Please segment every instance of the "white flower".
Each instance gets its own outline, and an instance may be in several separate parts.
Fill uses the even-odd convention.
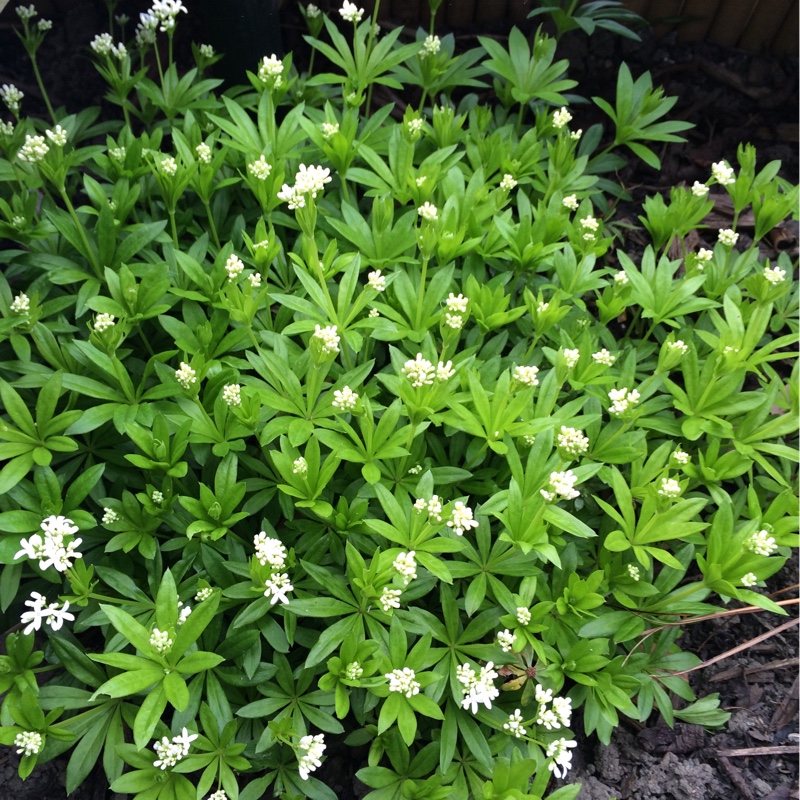
[[[335,134],[339,132],[340,128],[339,123],[334,123],[324,122],[321,126],[322,133],[324,140],[330,140]]]
[[[408,120],[406,124],[409,132],[413,136],[419,135],[421,133],[424,126],[424,120],[419,117]],[[431,207],[435,210],[435,207]]]
[[[222,393],[223,401],[229,406],[241,406],[241,386],[238,384],[229,384],[224,386]]]
[[[26,7],[21,5],[16,7],[15,11],[21,21],[25,22],[30,20],[34,18],[38,13],[35,8],[33,4]]]
[[[220,789],[210,795],[206,800],[229,800],[228,796],[224,789]]]
[[[49,151],[49,148],[44,137],[37,135],[36,136],[26,135],[25,142],[18,152],[17,156],[22,162],[37,163],[43,160]]]
[[[523,626],[527,626],[531,620],[531,614],[530,610],[526,607],[518,607],[516,610],[516,617],[519,624]]]
[[[461,536],[466,531],[478,527],[478,521],[473,519],[473,511],[461,501],[456,501],[452,511],[452,518],[445,524],[449,527],[452,528],[455,534]]]
[[[270,604],[274,605],[279,602],[285,604],[289,604],[288,592],[292,592],[294,588],[290,581],[288,574],[284,573],[273,573],[265,582],[264,597],[270,597]]]
[[[210,587],[203,587],[197,590],[194,600],[198,602],[202,602],[208,599],[213,593],[213,589]]]
[[[262,281],[260,273],[256,272],[248,275],[248,282],[250,283],[251,287],[255,289],[260,288]]]
[[[162,172],[169,177],[174,177],[176,174],[178,169],[178,165],[174,157],[170,156],[161,160],[160,165]]]
[[[428,35],[424,41],[423,46],[419,54],[420,58],[425,58],[436,55],[440,52],[441,46],[441,41],[439,37],[434,35]]]
[[[368,273],[368,283],[369,287],[377,292],[381,292],[385,291],[386,285],[386,277],[381,274],[381,270],[379,270]]]
[[[629,563],[626,568],[629,576],[635,581],[640,581],[640,570],[635,564]]]
[[[353,681],[358,680],[363,674],[363,669],[358,661],[354,661],[347,665],[344,671],[344,675],[345,679]]]
[[[576,457],[585,454],[589,448],[589,439],[584,435],[582,430],[580,430],[562,425],[559,433],[557,437],[557,446],[570,456]]]
[[[14,132],[14,124],[11,122],[7,122],[0,120],[0,135],[7,137],[11,137]]]
[[[566,208],[570,210],[575,210],[579,207],[579,203],[576,194],[572,194],[567,196],[562,199],[562,205]]]
[[[202,44],[198,46],[198,52],[203,58],[210,59],[214,58],[215,54],[215,51],[212,45],[206,44]]]
[[[327,326],[323,328],[317,323],[313,336],[321,342],[322,354],[335,354],[339,352],[339,345],[340,339],[337,326]]]
[[[621,389],[613,389],[608,392],[608,397],[613,402],[608,412],[613,416],[621,416],[631,409],[640,400],[640,393],[636,390],[629,391],[626,387]]]
[[[405,666],[403,669],[394,669],[391,673],[386,673],[384,677],[389,681],[389,691],[403,694],[408,699],[420,693],[420,683],[416,680],[415,671]]]
[[[582,129],[578,129],[574,131],[571,131],[569,135],[571,140],[578,141],[581,137],[583,132]]]
[[[754,573],[750,572],[742,576],[740,580],[742,586],[747,588],[752,587],[757,585],[758,581],[757,577]]]
[[[292,470],[293,474],[297,474],[304,478],[307,474],[308,470],[308,466],[305,458],[301,456],[293,461],[293,468]]]
[[[204,142],[202,142],[196,146],[195,150],[198,157],[201,162],[206,164],[210,164],[212,159],[212,151],[210,146]]]
[[[597,219],[590,215],[580,220],[580,223],[583,228],[592,232],[596,232],[599,227],[599,223]]]
[[[96,318],[94,324],[94,330],[101,333],[115,325],[115,319],[114,315],[107,313],[99,313]]]
[[[510,630],[506,629],[505,630],[498,632],[496,636],[496,642],[504,653],[510,653],[516,640],[516,636]]]
[[[436,221],[438,218],[438,210],[436,206],[427,201],[417,209],[419,215],[424,219],[430,222]]]
[[[399,573],[403,580],[403,584],[407,585],[413,580],[417,578],[415,551],[413,551],[399,553],[394,560],[392,565],[395,570]]]
[[[189,605],[185,605],[179,600],[178,605],[180,608],[181,606],[179,616],[177,621],[177,625],[180,626],[184,624],[192,613],[192,609]]]
[[[175,378],[182,387],[187,390],[196,383],[197,379],[196,371],[189,365],[182,361],[178,370],[175,371]]]
[[[163,502],[164,496],[162,492],[158,490],[154,490],[151,495],[151,499],[153,503],[157,505]]]
[[[287,550],[280,540],[275,538],[270,537],[263,531],[262,531],[254,537],[255,555],[263,567],[268,563],[273,569],[278,570],[282,569],[285,565],[285,561],[287,554]]]
[[[552,771],[557,778],[564,778],[571,767],[572,755],[568,748],[573,748],[577,746],[576,740],[568,740],[562,738],[549,744],[546,750],[546,757],[554,759],[548,765],[548,769]]]
[[[427,502],[424,498],[420,498],[415,501],[413,508],[419,513],[421,513],[425,511],[427,507]]]
[[[571,720],[572,709],[571,706],[571,699],[567,697],[555,697],[552,702],[553,711],[558,718],[561,724],[565,727],[569,727]]]
[[[111,54],[120,61],[124,60],[128,56],[128,52],[126,47],[124,43],[119,42],[111,47]]]
[[[535,688],[535,698],[537,702],[541,705],[545,704],[552,701],[553,695],[552,690],[548,689],[544,689],[540,684],[537,684]]]
[[[277,195],[279,199],[288,203],[290,209],[304,208],[306,204],[306,195],[310,194],[313,199],[323,190],[324,185],[331,182],[330,169],[319,166],[313,166],[307,167],[302,163],[295,177],[295,186],[283,185],[281,190]]]
[[[725,246],[732,247],[738,242],[739,234],[730,229],[719,229],[718,241]]]
[[[445,301],[448,312],[454,313],[465,314],[467,311],[469,299],[465,297],[460,293],[456,296],[451,292]]]
[[[518,185],[518,183],[511,174],[504,174],[503,178],[500,184],[500,188],[506,191],[510,191]]]
[[[169,631],[162,631],[158,628],[154,627],[149,639],[149,643],[152,649],[157,653],[162,655],[170,651],[174,641],[169,635]]]
[[[229,281],[235,281],[240,276],[244,269],[244,265],[240,258],[236,254],[232,254],[227,260],[225,266]]]
[[[305,10],[306,15],[308,19],[315,19],[320,16],[321,12],[317,6],[313,4],[309,4]]]
[[[685,465],[689,463],[690,459],[690,455],[684,451],[680,449],[676,449],[671,456],[674,460],[674,461],[680,465]]]
[[[158,767],[162,770],[173,767],[183,758],[188,755],[191,742],[198,738],[198,734],[189,734],[188,730],[184,727],[179,735],[173,737],[171,741],[168,737],[164,736],[161,740],[154,743],[154,749],[159,758],[153,762],[153,766]]]
[[[67,131],[59,125],[55,125],[55,130],[46,130],[46,136],[55,146],[62,147],[67,143]]]
[[[58,602],[50,603],[46,611],[47,615],[47,624],[55,631],[59,630],[65,621],[72,621],[75,619],[74,615],[68,612],[69,606],[69,602],[65,601],[63,607],[59,607]]]
[[[110,33],[106,32],[101,34],[96,35],[90,43],[91,50],[100,55],[108,55],[111,51],[113,44],[113,40]]]
[[[18,748],[16,752],[19,755],[29,756],[38,754],[42,750],[44,743],[44,739],[40,733],[33,731],[23,731],[15,736],[14,741],[14,746]]]
[[[670,499],[675,499],[681,494],[681,488],[679,482],[673,478],[662,478],[660,486],[657,491],[658,495]]]
[[[51,566],[55,567],[58,572],[66,572],[72,565],[72,560],[83,556],[75,549],[82,543],[80,538],[65,542],[65,537],[70,537],[79,531],[70,518],[54,515],[44,519],[40,526],[45,536],[34,534],[28,540],[22,539],[20,545],[22,549],[15,554],[15,559],[25,556],[33,560],[38,560],[40,569],[45,570]]]
[[[723,161],[712,163],[712,178],[722,185],[729,185],[735,183],[736,180],[733,168],[728,165]]]
[[[156,37],[155,32],[159,24],[158,18],[149,11],[140,13],[140,21],[137,25],[135,36],[137,45],[142,48],[149,44],[154,44]]]
[[[705,248],[701,248],[696,254],[699,263],[697,268],[702,269],[704,264],[710,261],[713,257],[713,251],[709,249]]]
[[[265,84],[269,84],[274,88],[279,88],[283,83],[282,75],[284,66],[281,60],[273,53],[270,57],[263,57],[257,73],[259,79]]]
[[[307,780],[309,773],[321,766],[321,758],[326,747],[323,734],[307,735],[301,738],[298,746],[301,753],[298,763],[298,769],[301,779]]]
[[[770,556],[779,548],[774,537],[770,536],[768,530],[760,530],[749,537],[744,544],[745,549],[758,555],[765,556]]]
[[[24,293],[20,293],[10,305],[10,310],[15,313],[20,314],[27,313],[30,308],[30,298]]]
[[[518,382],[529,387],[534,387],[540,385],[537,376],[539,368],[535,366],[514,366],[513,378]]]
[[[565,127],[572,120],[572,116],[566,107],[562,107],[561,109],[554,112],[553,117],[553,126],[560,130]]]
[[[531,447],[535,444],[536,438],[534,435],[527,434],[522,437],[524,442],[526,446]]]
[[[126,157],[127,152],[125,147],[115,147],[109,149],[109,156],[113,159],[120,162],[124,161]]]
[[[433,364],[428,360],[423,358],[421,353],[418,353],[415,359],[407,360],[402,369],[403,374],[407,377],[413,387],[419,388],[425,385],[431,385],[434,379],[435,371]]]
[[[564,349],[563,354],[568,368],[573,369],[579,361],[580,357],[580,351],[577,349]]]
[[[25,94],[19,90],[14,84],[3,84],[0,88],[0,98],[12,113],[17,114],[20,109],[20,104]]]
[[[463,326],[464,322],[464,318],[458,314],[452,314],[445,312],[445,322],[448,327],[454,330],[460,330]]]
[[[695,181],[691,188],[692,194],[697,197],[706,197],[709,192],[709,187],[699,181]]]
[[[684,356],[688,351],[688,346],[681,340],[679,339],[674,341],[667,343],[667,348],[672,352],[677,352]]]
[[[104,514],[102,518],[102,524],[107,525],[115,523],[119,520],[119,516],[116,511],[108,507],[104,507]]]
[[[508,722],[504,723],[503,728],[511,735],[517,738],[521,738],[525,736],[527,732],[525,728],[522,726],[523,718],[520,709],[516,709],[508,718]]]
[[[364,13],[364,8],[360,9],[353,3],[348,0],[344,0],[342,7],[339,10],[340,15],[345,20],[357,24],[361,21]]]
[[[20,623],[26,626],[23,632],[26,636],[35,630],[40,630],[44,621],[55,631],[59,630],[62,626],[64,621],[74,621],[74,615],[68,612],[70,602],[65,602],[62,608],[57,602],[48,606],[46,598],[37,592],[32,592],[29,599],[25,601],[24,605],[29,607],[30,611],[25,611],[21,614]]]
[[[389,587],[384,587],[381,594],[379,601],[383,611],[388,613],[392,609],[400,609],[400,598],[402,591],[398,589],[392,589]]]
[[[354,409],[359,399],[359,395],[351,390],[347,385],[341,390],[335,390],[332,405],[335,409],[346,412]]]
[[[490,661],[483,667],[478,675],[467,663],[457,668],[457,675],[459,682],[465,687],[465,696],[461,702],[464,709],[471,709],[471,713],[476,714],[478,709],[478,705],[482,704],[489,710],[492,706],[492,701],[498,697],[500,693],[494,684],[494,680],[498,678],[498,674],[493,668],[493,662]]]
[[[558,497],[568,500],[576,498],[580,496],[580,492],[574,489],[574,485],[577,481],[577,476],[570,470],[561,472],[555,471],[550,474],[548,491],[541,488],[540,493],[548,502],[553,502]]]
[[[617,285],[622,286],[626,286],[629,282],[629,278],[623,270],[618,270],[614,275],[614,280]]]
[[[161,23],[160,31],[164,32],[168,32],[174,29],[177,17],[180,12],[188,13],[186,8],[180,0],[153,0],[153,4],[150,11]]]
[[[439,361],[436,368],[436,379],[440,381],[446,381],[455,375],[455,370],[452,365],[452,361],[449,360],[446,362]]]
[[[763,274],[765,279],[772,285],[777,285],[785,281],[786,271],[778,266],[772,267],[768,265],[764,269]]]
[[[539,301],[537,305],[537,314],[540,315],[546,312],[549,307],[549,302]]]
[[[408,473],[411,474],[415,474],[413,475],[419,474],[422,470],[422,465],[418,464],[414,466],[409,468]]]
[[[442,522],[442,515],[443,506],[441,498],[437,495],[433,494],[430,501],[427,504],[427,510],[430,518],[437,522]]]
[[[248,163],[247,168],[248,173],[252,175],[259,180],[266,180],[270,174],[272,169],[271,165],[266,160],[265,156],[261,155],[258,160]]]
[[[370,318],[376,318],[380,317],[380,312],[375,308],[371,308],[368,314],[369,319]]]
[[[607,349],[604,348],[599,351],[592,354],[592,359],[597,363],[606,366],[610,366],[614,364],[616,360],[616,356],[612,355]]]

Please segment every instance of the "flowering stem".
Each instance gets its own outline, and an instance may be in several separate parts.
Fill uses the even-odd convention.
[[[162,92],[164,89],[164,74],[162,68],[159,50],[157,44],[155,44],[154,47],[157,68],[159,75],[160,80],[162,87]],[[166,96],[164,99],[166,100]]]
[[[33,69],[36,80],[52,121],[56,123],[56,117],[43,82],[38,66],[35,52],[31,52],[30,56]]]
[[[178,237],[176,224],[175,213],[173,209],[168,209],[168,215],[169,213],[172,234],[173,242],[176,249],[179,249]]]
[[[204,204],[209,222],[210,227],[213,239],[217,248],[220,250],[221,246],[211,209],[208,201],[204,201]]]
[[[313,73],[314,57],[315,57],[316,49],[312,47],[311,53],[306,80],[307,80],[311,77]]]
[[[66,207],[77,229],[79,235],[84,245],[86,256],[97,278],[102,279],[102,272],[96,256],[89,243],[84,227],[81,223],[73,206],[62,184],[58,188],[60,196]]]
[[[422,321],[423,308],[426,280],[426,276],[429,259],[428,257],[423,257],[420,284],[418,292],[416,313],[415,320],[415,329],[419,331]]]
[[[380,0],[375,0],[375,2],[368,39],[365,58],[366,65],[369,61],[375,37],[375,28],[380,7]],[[367,90],[366,107],[366,115],[369,119],[371,105],[373,84],[370,83]]]

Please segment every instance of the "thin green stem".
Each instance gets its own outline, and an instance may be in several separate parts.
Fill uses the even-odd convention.
[[[162,88],[162,91],[164,91],[164,74],[162,68],[161,62],[160,55],[157,43],[154,46],[157,68]],[[164,99],[166,100],[166,96]]]
[[[174,210],[168,208],[168,213],[170,220],[173,242],[176,249],[179,249],[178,237],[175,214]]]
[[[417,305],[415,317],[415,329],[419,330],[422,323],[423,308],[426,284],[427,269],[429,260],[428,258],[423,258],[417,301]]]
[[[316,50],[317,49],[312,47],[311,55],[309,61],[308,71],[306,80],[312,77],[313,72],[313,68]]]
[[[39,69],[35,53],[31,51],[30,56],[33,69],[36,80],[52,121],[56,123],[56,117],[43,82]]]
[[[217,248],[220,250],[221,246],[210,205],[207,201],[204,201],[204,205],[206,210],[213,239]]]
[[[375,37],[375,28],[380,7],[380,0],[376,0],[371,21],[371,25],[368,37],[366,52],[365,62],[368,63],[371,55]],[[369,119],[371,107],[373,85],[371,82],[367,88],[366,109],[366,115]]]
[[[86,257],[90,264],[97,278],[102,280],[102,272],[97,257],[91,247],[86,234],[84,227],[80,221],[74,208],[63,186],[59,188],[59,194],[67,209],[75,225],[79,235],[84,245]]]

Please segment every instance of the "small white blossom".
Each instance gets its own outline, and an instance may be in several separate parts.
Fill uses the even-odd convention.
[[[248,281],[253,289],[261,288],[262,280],[260,273],[256,272],[248,275]]]
[[[592,359],[597,363],[606,366],[610,366],[614,364],[616,360],[616,356],[612,355],[607,349],[604,348],[599,351],[592,354]]]
[[[550,474],[548,489],[541,489],[540,494],[549,502],[555,501],[557,497],[567,500],[575,499],[580,496],[580,492],[573,488],[578,479],[571,469],[566,471],[555,471]]]
[[[248,163],[247,168],[248,173],[252,175],[259,180],[266,180],[270,175],[272,168],[270,164],[266,160],[265,156],[261,155],[258,160]]]
[[[572,116],[566,107],[563,107],[553,113],[553,126],[560,130],[565,127],[572,120]]]
[[[21,314],[27,313],[30,308],[30,298],[24,293],[20,293],[13,301],[10,306],[10,310],[14,313]]]
[[[413,551],[399,553],[394,560],[392,565],[395,570],[399,573],[403,580],[403,584],[407,585],[413,580],[417,578],[417,573],[416,569],[417,565],[415,558],[415,551]]]
[[[314,4],[309,4],[305,10],[306,15],[308,19],[315,19],[319,17],[321,13],[320,9]]]
[[[582,430],[580,430],[562,425],[559,433],[557,437],[557,446],[570,456],[575,457],[585,454],[589,448],[589,439],[584,435]]]
[[[74,615],[68,612],[70,602],[65,602],[62,608],[57,602],[47,605],[46,597],[36,592],[32,592],[30,598],[23,604],[31,609],[23,612],[20,618],[20,623],[26,626],[23,632],[26,636],[35,630],[40,630],[43,621],[53,630],[57,632],[62,626],[64,621],[71,621],[75,619]]]
[[[702,269],[704,264],[712,260],[713,256],[713,251],[709,249],[705,248],[700,248],[696,255],[698,262],[698,268]]]
[[[362,20],[364,13],[364,8],[358,8],[354,3],[349,0],[344,0],[342,7],[338,10],[343,20],[357,24]]]
[[[339,345],[340,339],[337,326],[327,326],[323,328],[317,323],[313,336],[320,341],[323,354],[337,354],[339,351]]]
[[[424,498],[420,498],[415,501],[413,508],[419,513],[421,513],[425,511],[427,507],[427,502]]]
[[[424,41],[423,46],[419,54],[420,58],[425,58],[436,55],[440,52],[441,46],[441,41],[439,37],[434,35],[428,35]]]
[[[381,274],[381,270],[379,270],[368,273],[368,284],[370,288],[378,292],[382,292],[385,291],[386,285],[386,277]]]
[[[306,477],[308,470],[308,466],[305,458],[302,456],[294,460],[292,472],[301,476],[302,477]]]
[[[582,135],[583,131],[582,129],[578,129],[574,131],[571,131],[569,135],[571,140],[576,141],[580,139]]]
[[[640,393],[636,390],[629,391],[626,387],[621,389],[615,389],[608,391],[608,397],[613,402],[608,412],[613,416],[622,416],[640,401]]]
[[[214,58],[215,54],[215,51],[212,45],[206,44],[202,44],[198,46],[198,52],[203,58],[210,59]]]
[[[580,358],[580,352],[577,348],[575,349],[564,349],[563,354],[568,368],[573,369],[577,364]]]
[[[27,6],[20,5],[15,8],[15,11],[21,21],[29,21],[38,15],[38,13],[32,3],[31,5]]]
[[[699,181],[695,181],[692,186],[691,190],[693,195],[697,197],[706,197],[709,192],[709,187]]]
[[[577,210],[579,206],[579,202],[575,193],[567,196],[562,199],[562,205],[566,208],[570,210]]]
[[[690,459],[690,455],[684,451],[680,449],[676,449],[671,455],[675,462],[683,466],[689,463]]]
[[[778,266],[772,267],[768,265],[764,268],[763,274],[765,279],[772,285],[777,285],[785,281],[786,275],[786,271]]]
[[[46,136],[56,147],[63,147],[67,142],[67,131],[60,125],[56,125],[54,130],[46,130]]]
[[[518,185],[518,182],[514,179],[512,175],[508,174],[504,174],[503,178],[500,184],[500,188],[506,191],[510,191]]]
[[[206,142],[202,142],[196,146],[195,150],[199,160],[205,164],[210,164],[212,159],[212,151],[210,146]]]
[[[465,696],[462,701],[462,706],[465,710],[470,709],[473,714],[477,713],[479,704],[483,704],[488,710],[492,707],[492,703],[500,694],[499,689],[494,685],[494,681],[499,677],[497,672],[493,668],[493,662],[489,661],[477,674],[467,663],[457,668],[457,675],[459,682],[465,687]]]
[[[685,355],[688,351],[688,346],[681,340],[680,339],[667,343],[667,347],[670,352],[677,352],[681,355]]]
[[[403,374],[407,377],[413,387],[419,388],[425,385],[431,385],[434,379],[435,371],[433,364],[428,360],[423,358],[421,353],[418,353],[415,359],[407,360],[402,369]]]
[[[534,366],[514,366],[513,378],[518,382],[529,387],[534,387],[540,385],[537,376],[540,368]]]
[[[288,593],[294,590],[287,573],[273,573],[265,582],[264,596],[270,598],[270,604],[274,605],[279,602],[285,605],[289,603]]]
[[[439,361],[436,368],[436,379],[440,381],[446,381],[455,375],[455,370],[452,365],[452,361],[449,360],[446,362]]]
[[[225,266],[229,281],[235,282],[244,270],[244,265],[240,258],[236,254],[232,254],[227,260]]]
[[[180,608],[179,616],[177,621],[177,625],[180,626],[184,624],[188,619],[192,612],[191,606],[185,605],[179,600],[178,605]]]
[[[465,531],[478,527],[478,521],[474,520],[472,510],[461,501],[456,501],[452,511],[452,518],[446,523],[447,527],[452,528],[454,533],[459,536],[463,535]]]
[[[202,602],[208,599],[213,593],[213,589],[210,587],[201,587],[197,592],[194,599],[198,602]]]
[[[614,280],[616,285],[622,286],[626,286],[629,282],[629,278],[623,270],[618,270],[614,275]]]
[[[458,314],[452,314],[445,312],[445,324],[450,328],[454,330],[459,330],[463,327],[464,321],[464,317]]]
[[[113,159],[120,162],[124,161],[126,157],[127,152],[125,147],[115,147],[109,149],[109,156]]]
[[[660,486],[657,491],[658,495],[670,499],[675,499],[681,494],[681,488],[679,482],[673,478],[662,478]]]
[[[0,88],[0,98],[12,113],[19,114],[21,100],[24,98],[24,93],[18,89],[14,84],[3,84]]]
[[[532,617],[530,610],[526,607],[518,607],[516,610],[516,617],[519,624],[523,626],[527,626],[530,622]]]
[[[104,507],[104,514],[101,521],[103,525],[107,525],[115,523],[119,520],[119,516],[116,511],[108,507]]]
[[[181,12],[188,13],[187,9],[180,0],[153,0],[153,4],[150,11],[158,20],[161,24],[159,30],[162,32],[169,32],[174,30],[177,16]]]
[[[116,44],[111,46],[111,55],[120,61],[124,60],[128,56],[128,52],[126,47],[124,43],[120,42]]]
[[[535,698],[537,702],[541,705],[545,704],[552,701],[553,697],[553,692],[549,689],[545,689],[539,684],[537,684],[535,690]]]
[[[547,311],[549,307],[549,302],[539,301],[537,305],[537,314],[539,315],[543,314]]]
[[[287,550],[280,540],[273,537],[269,537],[266,532],[262,531],[254,537],[255,556],[263,567],[269,564],[274,570],[281,570],[285,565],[285,561],[287,554]]]
[[[536,438],[534,435],[527,434],[522,437],[524,442],[526,446],[531,447],[535,444]]]
[[[720,229],[718,237],[720,244],[721,242],[724,246],[733,247],[738,242],[739,234],[730,229]]]
[[[749,572],[741,577],[740,581],[743,587],[749,588],[757,585],[758,579],[756,575],[751,572]]]
[[[340,128],[339,123],[334,123],[324,122],[321,126],[322,133],[323,137],[326,141],[329,140],[339,132]]]
[[[465,297],[460,293],[456,296],[451,292],[445,301],[448,312],[463,314],[467,312],[469,299]]]
[[[17,156],[22,162],[37,163],[43,160],[49,151],[49,147],[46,142],[44,136],[34,135],[36,136],[26,135],[25,142],[18,152]]]
[[[220,789],[208,796],[207,800],[229,800],[228,796],[224,789]]]
[[[169,631],[161,631],[158,627],[154,627],[149,639],[149,643],[152,649],[157,653],[162,655],[170,651],[174,641],[169,635]]]
[[[160,741],[156,741],[153,746],[158,758],[153,762],[153,766],[158,767],[162,770],[173,767],[189,753],[191,742],[198,738],[198,734],[189,734],[188,730],[184,726],[182,733],[172,738],[172,740],[165,736]]]
[[[140,13],[140,21],[137,25],[135,35],[137,45],[142,48],[149,44],[154,44],[156,37],[156,31],[159,25],[159,19],[150,11]]]
[[[301,779],[308,780],[309,773],[321,766],[321,758],[326,747],[323,734],[318,734],[313,736],[309,735],[303,736],[300,740],[298,748],[301,755],[298,761],[298,771]]]
[[[11,121],[7,122],[0,120],[0,136],[11,137],[14,132],[14,125]]]
[[[424,120],[418,117],[408,120],[406,124],[409,132],[409,133],[414,136],[421,134],[424,126]],[[435,207],[433,207],[435,211]]]
[[[568,740],[561,738],[548,745],[546,751],[546,756],[553,759],[548,765],[548,769],[552,771],[558,779],[565,777],[572,765],[572,754],[568,748],[573,748],[577,746],[576,740]]]
[[[516,640],[516,636],[510,630],[506,629],[505,630],[498,632],[496,638],[496,642],[504,653],[510,653]]]
[[[94,324],[94,330],[101,333],[115,325],[115,319],[114,315],[107,313],[99,313],[96,318]]]
[[[770,536],[768,530],[760,530],[749,537],[744,544],[745,549],[758,555],[765,556],[769,556],[778,550],[778,544],[774,537]]]
[[[437,522],[442,522],[442,515],[443,506],[441,498],[437,495],[433,494],[430,501],[427,504],[427,510],[430,518]]]
[[[430,222],[435,222],[438,218],[438,210],[436,206],[427,201],[417,209],[419,215],[424,219]]]
[[[241,398],[241,386],[238,384],[229,384],[224,386],[222,393],[223,401],[229,406],[240,406],[242,401]]]
[[[629,576],[631,578],[635,581],[639,581],[641,576],[640,575],[640,569],[635,564],[629,563],[626,568]]]
[[[516,709],[508,718],[508,722],[504,723],[503,728],[511,735],[517,738],[525,737],[527,732],[522,724],[523,720],[520,709]]]
[[[38,560],[40,569],[45,570],[52,566],[59,572],[66,572],[72,565],[72,560],[83,557],[76,549],[82,542],[80,538],[68,540],[65,537],[72,537],[79,530],[72,520],[62,516],[52,515],[43,520],[40,527],[44,535],[34,534],[28,539],[22,539],[20,543],[21,550],[16,553],[14,559],[25,556],[33,560]]]
[[[184,362],[180,362],[180,366],[178,370],[175,371],[175,377],[178,383],[186,390],[190,389],[197,381],[197,373],[192,367]]]
[[[44,739],[40,733],[33,731],[23,731],[15,736],[14,741],[14,746],[18,748],[16,752],[19,755],[29,756],[38,754],[42,750],[44,743]]]
[[[380,317],[380,312],[375,308],[371,308],[368,314],[369,319],[370,318],[376,318]]]
[[[258,70],[258,77],[264,84],[271,84],[273,88],[280,88],[284,82],[282,77],[284,66],[281,60],[274,54],[263,58]]]
[[[341,390],[335,390],[332,405],[337,410],[346,412],[354,410],[360,396],[351,390],[348,386],[344,386]]]
[[[178,164],[174,157],[170,156],[161,160],[160,165],[162,172],[169,177],[173,177],[176,175],[178,168]]]
[[[354,681],[361,678],[363,674],[363,669],[358,661],[354,661],[347,665],[344,671],[344,676],[346,680]]]
[[[110,53],[114,43],[110,33],[106,32],[101,34],[96,35],[90,43],[90,48],[99,55],[107,55]]]
[[[398,589],[393,589],[389,587],[383,587],[379,601],[379,602],[384,612],[390,612],[391,609],[400,609],[400,598],[402,591]]]
[[[553,711],[559,720],[560,723],[565,727],[569,727],[571,720],[572,709],[571,704],[571,699],[567,697],[554,697],[552,703]]]
[[[153,503],[157,505],[161,504],[164,500],[164,496],[162,492],[158,490],[154,490],[151,495],[151,499]]]
[[[420,693],[420,684],[416,679],[415,671],[405,666],[403,669],[394,669],[391,673],[386,673],[384,677],[389,681],[389,691],[402,694],[408,699]]]
[[[722,185],[730,185],[736,182],[734,169],[728,165],[723,160],[712,164],[712,178]]]

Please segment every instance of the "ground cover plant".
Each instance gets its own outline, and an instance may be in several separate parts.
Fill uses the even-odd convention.
[[[453,38],[382,32],[351,2],[329,18],[310,5],[303,8],[318,63],[299,75],[290,57],[266,55],[243,86],[226,90],[203,73],[219,56],[201,44],[185,73],[172,60],[172,41],[184,7],[158,0],[129,41],[109,32],[90,43],[119,119],[98,123],[98,109],[51,110],[51,121],[24,118],[18,90],[1,88],[12,117],[0,127],[0,233],[7,241],[1,280],[0,606],[10,632],[0,666],[0,741],[21,754],[20,774],[69,750],[68,790],[102,767],[113,790],[140,798],[336,797],[323,781],[325,757],[358,757],[370,799],[543,797],[552,777],[568,778],[575,723],[607,742],[621,714],[644,722],[654,713],[716,727],[727,719],[714,696],[696,699],[680,674],[700,661],[679,649],[680,623],[727,606],[783,610],[758,590],[796,545],[796,373],[787,369],[797,344],[795,265],[784,255],[772,264],[757,247],[775,224],[796,211],[798,192],[743,144],[737,164],[716,163],[707,182],[647,199],[640,219],[652,242],[642,253],[625,253],[615,221],[615,170],[631,156],[658,167],[654,143],[676,141],[686,124],[668,120],[673,98],[622,67],[614,105],[595,99],[609,121],[581,132],[569,126],[585,102],[558,53],[558,38],[512,30],[507,46],[485,37],[476,50],[455,54]],[[753,244],[737,250],[737,226],[713,233],[716,245],[686,252],[683,241],[714,205],[709,186],[729,196],[736,214],[754,214]],[[33,58],[50,26],[25,5],[19,9],[22,41]],[[375,84],[403,90],[414,99],[402,115],[369,103]],[[598,8],[597,25],[618,25],[613,3]],[[493,85],[498,102],[487,107],[470,91]],[[550,798],[574,798],[578,786],[562,786]],[[560,9],[558,31],[570,29],[570,9]]]

